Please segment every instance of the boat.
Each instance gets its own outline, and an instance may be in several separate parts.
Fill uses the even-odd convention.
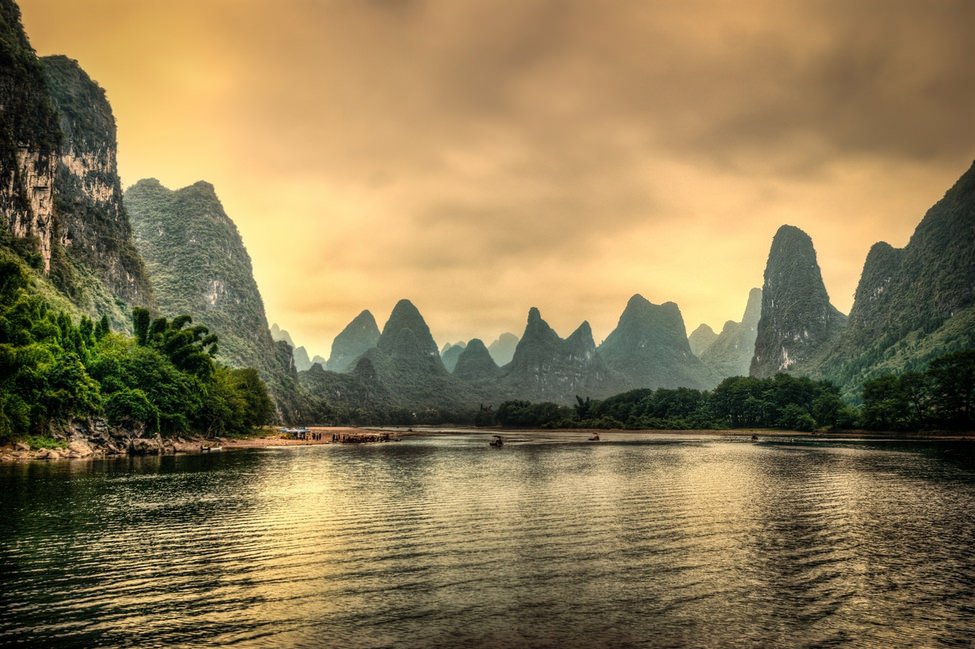
[[[504,445],[503,439],[500,435],[495,435],[493,440],[490,443],[490,447],[500,448]]]
[[[218,445],[216,446],[202,446],[201,449],[203,453],[217,452],[222,451],[222,446]]]
[[[600,437],[598,433],[593,433],[593,435],[587,439],[589,440],[587,441],[600,441]]]

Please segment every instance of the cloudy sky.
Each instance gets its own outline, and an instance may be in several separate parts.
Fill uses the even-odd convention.
[[[975,159],[975,1],[770,2],[459,0],[166,0],[20,0],[26,30],[39,55],[63,53],[75,59],[106,89],[118,122],[120,171],[126,186],[151,175],[173,189],[204,179],[212,182],[250,251],[270,321],[277,321],[312,352],[327,355],[332,337],[363,308],[372,309],[381,326],[397,298],[408,297],[419,306],[439,343],[520,331],[533,304],[563,337],[588,318],[598,341],[609,334],[630,294],[679,303],[689,331],[704,321],[717,330],[726,319],[739,319],[750,287],[760,285],[771,236],[783,222],[797,225],[812,235],[832,302],[847,313],[866,252],[877,239],[902,247],[923,215]]]

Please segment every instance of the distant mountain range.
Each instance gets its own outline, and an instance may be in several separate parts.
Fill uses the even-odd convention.
[[[187,313],[219,335],[219,359],[234,366],[254,366],[269,386],[282,421],[303,421],[333,411],[366,418],[370,409],[435,412],[488,407],[508,398],[571,403],[577,396],[598,398],[637,388],[712,388],[725,378],[748,373],[759,378],[787,372],[833,381],[853,400],[864,382],[880,373],[921,369],[935,356],[975,346],[975,163],[928,212],[904,249],[877,242],[867,256],[849,318],[830,303],[811,238],[796,226],[783,225],[773,237],[761,288],[750,291],[741,322],[728,321],[718,334],[704,324],[688,336],[679,307],[671,301],[656,305],[638,294],[628,300],[616,327],[598,347],[586,321],[563,340],[545,321],[536,307],[529,310],[521,338],[505,332],[488,345],[477,338],[439,348],[419,310],[408,300],[399,301],[381,330],[369,310],[361,311],[333,341],[329,359],[312,358],[279,327],[269,327],[247,250],[231,218],[224,211],[213,186],[203,181],[174,191],[149,178],[122,192],[118,171],[115,121],[105,93],[74,61],[62,56],[37,58],[23,31],[15,2],[0,0],[0,46],[5,62],[0,68],[0,203],[0,256],[29,272],[34,289],[70,315],[107,316],[116,329],[127,329],[132,306],[146,307],[160,315]]]

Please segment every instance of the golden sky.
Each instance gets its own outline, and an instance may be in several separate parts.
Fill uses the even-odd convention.
[[[124,185],[152,176],[174,190],[202,179],[211,182],[244,237],[269,316],[312,352],[327,356],[332,337],[364,307],[373,311],[381,327],[397,298],[410,297],[423,313],[439,343],[479,337],[489,342],[505,330],[521,335],[529,306],[536,306],[563,337],[588,318],[598,342],[611,331],[630,294],[679,303],[688,329],[740,318],[749,288],[760,285],[771,236],[785,222],[812,235],[832,302],[847,313],[866,253],[877,239],[902,247],[926,211],[975,158],[975,1],[839,1],[417,0],[21,0],[25,29],[39,55],[62,53],[76,59],[107,92],[119,126],[119,165]]]

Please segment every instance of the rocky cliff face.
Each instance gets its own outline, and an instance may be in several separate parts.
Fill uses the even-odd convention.
[[[758,333],[758,324],[761,318],[762,300],[762,290],[754,287],[750,292],[741,322],[728,321],[715,341],[700,355],[702,361],[719,380],[733,376],[748,376]]]
[[[31,249],[36,256],[36,264],[45,273],[50,271],[56,232],[53,203],[54,178],[62,137],[57,114],[53,106],[39,61],[23,30],[19,9],[13,0],[0,0],[0,85],[0,165],[0,210],[7,232],[15,239],[28,244],[20,247],[23,253]]]
[[[56,282],[75,302],[90,312],[109,314],[119,324],[127,324],[129,320],[128,308],[119,309],[116,301],[121,300],[128,305],[150,305],[150,286],[143,262],[133,244],[131,225],[123,203],[123,195],[117,169],[117,145],[115,120],[104,92],[79,66],[77,62],[63,56],[52,56],[41,59],[45,80],[57,111],[64,138],[58,156],[53,196],[57,227],[56,250],[63,250],[60,268],[55,268]]]
[[[364,310],[353,319],[338,335],[333,341],[330,356],[325,366],[326,369],[336,372],[342,372],[349,371],[363,354],[377,345],[380,335],[380,331],[374,317],[369,310]]]
[[[515,395],[520,399],[566,403],[572,402],[576,395],[587,396],[607,396],[614,388],[613,376],[597,353],[589,325],[586,321],[564,341],[541,317],[539,310],[533,307],[529,312],[525,332],[518,343],[511,363],[504,367],[500,382],[500,388],[504,394]]]
[[[608,367],[622,377],[624,389],[689,387],[699,389],[711,387],[715,382],[701,361],[691,351],[681,313],[677,305],[671,301],[657,306],[639,295],[634,295],[628,302],[616,327],[599,348],[599,352]]]
[[[809,373],[830,379],[843,386],[848,396],[857,396],[864,381],[881,372],[897,372],[922,368],[933,358],[948,352],[975,346],[975,167],[975,162],[940,200],[928,210],[905,248],[896,249],[884,242],[876,243],[868,253],[850,314],[849,325],[837,342],[824,357],[815,359],[804,367]]]
[[[132,244],[129,222],[123,208],[115,159],[117,146],[114,118],[103,91],[72,61],[61,55],[38,60],[22,31],[17,5],[7,0],[0,1],[0,96],[0,214],[5,222],[3,246],[15,252],[83,312],[96,317],[107,314],[117,327],[128,326],[130,306],[152,304],[143,264]]]
[[[197,322],[205,325],[219,337],[219,360],[236,367],[252,367],[258,370],[270,389],[283,419],[293,421],[301,420],[302,400],[291,347],[284,342],[274,342],[270,335],[262,299],[252,273],[251,261],[235,225],[225,213],[212,185],[203,181],[173,192],[153,179],[139,181],[125,192],[125,202],[131,216],[137,246],[146,262],[160,312],[167,315],[191,314]]]
[[[806,233],[793,226],[783,225],[773,239],[764,276],[761,317],[758,326],[754,354],[750,367],[750,375],[762,378],[769,377],[779,372],[790,371],[828,349],[846,325],[847,318],[831,304],[823,282],[812,241]]]

